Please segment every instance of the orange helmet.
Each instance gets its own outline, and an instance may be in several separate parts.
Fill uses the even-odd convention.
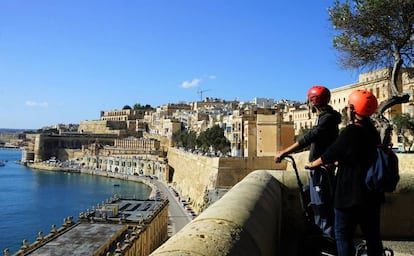
[[[376,98],[370,91],[366,90],[355,90],[349,95],[348,100],[348,104],[353,105],[354,111],[356,113],[362,116],[369,116],[373,114],[376,110],[378,106],[378,103]]]
[[[329,103],[331,95],[330,91],[326,87],[318,85],[314,86],[313,86],[308,90],[307,97],[308,101],[312,103],[315,106],[327,105]]]

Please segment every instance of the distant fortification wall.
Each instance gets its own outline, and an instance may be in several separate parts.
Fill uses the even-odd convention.
[[[55,157],[60,160],[64,161],[80,155],[75,152],[81,150],[83,145],[87,145],[99,141],[99,143],[106,145],[114,145],[115,136],[108,135],[104,136],[92,135],[87,134],[67,135],[69,136],[61,135],[57,135],[37,134],[35,138],[34,147],[34,153],[35,157],[34,162],[39,162],[47,160],[51,158],[51,157]]]
[[[0,133],[0,141],[7,142],[11,142],[21,139],[25,137],[23,134],[17,133]]]
[[[218,194],[220,189],[229,189],[236,184],[253,171],[259,169],[277,169],[282,170],[286,168],[286,163],[276,164],[274,162],[273,157],[232,158],[220,157],[214,157],[202,156],[174,148],[169,148],[168,153],[168,163],[170,167],[170,176],[172,176],[172,184],[183,199],[189,200],[193,208],[198,212],[204,208],[207,204],[212,202],[208,195],[212,191]]]

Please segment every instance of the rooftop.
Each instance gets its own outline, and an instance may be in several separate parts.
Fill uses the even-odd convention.
[[[88,223],[80,223],[73,228],[37,249],[36,249],[27,255],[39,256],[44,255],[54,256],[91,255],[115,236],[118,232],[122,232],[127,227],[123,224],[116,224],[96,223],[92,224]]]

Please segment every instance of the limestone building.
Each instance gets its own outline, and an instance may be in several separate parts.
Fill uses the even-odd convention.
[[[181,103],[179,104],[166,104],[159,107],[153,112],[146,112],[143,118],[143,122],[144,122],[147,128],[146,132],[152,134],[166,137],[171,138],[174,133],[180,130],[182,126],[181,121],[174,116],[176,112],[185,112],[191,110],[191,106],[187,104]]]
[[[348,96],[353,90],[362,89],[368,90],[375,95],[380,103],[386,100],[391,96],[390,85],[391,68],[384,68],[374,71],[360,74],[358,83],[348,85],[330,89],[331,93],[331,100],[329,104],[336,110],[343,115],[345,115],[344,109],[347,105]],[[407,113],[414,117],[414,101],[413,97],[414,85],[414,78],[408,73],[414,69],[412,69],[404,69],[397,83],[398,90],[404,94],[410,94],[410,99],[408,103],[396,105],[385,111],[384,116],[390,120],[398,114],[403,113]],[[310,111],[306,103],[303,103],[299,106],[286,106],[284,109],[284,121],[294,121],[295,136],[299,136],[301,129],[309,129],[313,127],[316,119],[316,115]],[[343,123],[340,125],[343,126],[347,124]],[[394,144],[397,143],[394,137]]]
[[[275,152],[293,143],[294,137],[293,123],[283,121],[282,113],[275,109],[252,108],[254,109],[235,110],[232,115],[225,118],[223,122],[225,122],[225,135],[231,144],[231,155],[235,157],[251,157],[274,156]]]
[[[227,109],[234,109],[238,106],[239,102],[235,100],[236,101],[227,101],[222,99],[212,98],[207,97],[202,101],[198,101],[194,102],[191,104],[192,108],[193,111],[198,110],[196,111],[204,110],[208,110],[212,111],[215,110],[219,110],[221,111]]]
[[[77,132],[83,133],[100,134],[111,134],[123,137],[131,135],[134,135],[138,137],[142,137],[142,134],[145,129],[144,124],[142,121],[144,117],[145,111],[141,109],[137,110],[125,107],[125,108],[121,110],[101,111],[100,120],[85,121],[81,121]]]
[[[142,119],[145,113],[145,111],[140,109],[140,110],[133,109],[129,108],[125,108],[121,110],[101,111],[101,120],[116,121],[127,121],[131,120]]]
[[[331,90],[332,95],[330,104],[338,111],[342,112],[347,105],[348,96],[353,90],[362,89],[368,90],[374,94],[377,98],[379,103],[384,101],[391,97],[390,86],[390,80],[392,69],[390,68],[384,68],[376,71],[360,74],[358,83],[332,89]],[[410,78],[409,71],[413,69],[403,69],[397,83],[397,87],[399,91],[410,95],[410,99],[408,103],[396,105],[384,112],[384,116],[390,120],[396,115],[402,113],[409,113],[412,117],[413,113],[413,98],[414,78]]]

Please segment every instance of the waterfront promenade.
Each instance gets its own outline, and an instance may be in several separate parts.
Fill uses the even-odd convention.
[[[187,211],[180,200],[179,195],[174,194],[172,190],[163,182],[145,176],[141,176],[131,175],[119,173],[108,172],[97,169],[94,170],[86,168],[81,168],[75,165],[73,166],[57,166],[54,164],[40,163],[35,164],[31,164],[30,167],[35,169],[39,169],[53,171],[58,171],[75,172],[114,178],[131,181],[137,182],[141,182],[151,187],[152,191],[150,198],[156,198],[156,192],[157,190],[168,199],[169,203],[169,216],[170,234],[172,235],[179,231],[193,219],[193,218]]]
[[[161,190],[161,194],[162,193],[168,197],[169,203],[169,218],[170,234],[168,235],[173,235],[179,231],[185,226],[192,220],[192,218],[184,208],[178,197],[169,189],[165,183],[161,182],[154,180],[156,181],[151,181]]]

